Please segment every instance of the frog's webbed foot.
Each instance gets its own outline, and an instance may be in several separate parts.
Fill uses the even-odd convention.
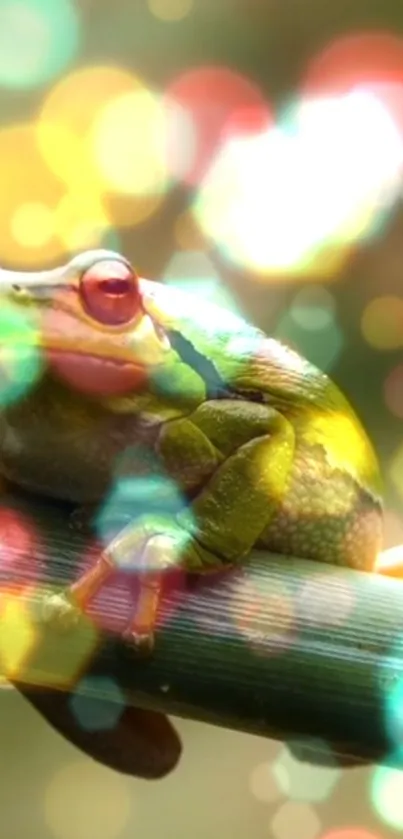
[[[41,605],[42,622],[61,630],[68,631],[76,626],[87,606],[113,572],[119,568],[138,575],[139,583],[139,592],[132,619],[122,634],[123,641],[133,656],[143,658],[151,654],[154,648],[154,631],[160,599],[164,572],[180,561],[180,550],[185,535],[182,529],[165,518],[163,522],[150,519],[123,529],[89,570],[82,574],[75,583],[59,593],[47,595]]]
[[[76,628],[82,616],[83,612],[73,600],[68,590],[45,595],[41,603],[40,616],[41,622],[51,628],[61,632],[68,632]],[[152,627],[146,626],[137,628],[138,619],[136,615],[133,620],[133,624],[127,627],[122,636],[123,640],[131,655],[137,658],[145,658],[152,654],[155,642]]]
[[[95,565],[81,575],[77,582],[58,592],[48,593],[42,599],[39,612],[41,622],[62,631],[70,631],[78,625],[86,606],[108,578],[113,570],[113,563],[102,553]]]
[[[155,644],[155,628],[161,596],[164,572],[178,564],[181,558],[180,549],[183,542],[183,532],[176,526],[165,524],[170,532],[163,535],[155,531],[155,523],[145,521],[139,528],[127,528],[114,541],[113,545],[115,557],[120,557],[120,563],[124,563],[127,548],[132,557],[137,555],[140,559],[137,564],[137,569],[139,573],[139,592],[132,617],[122,636],[127,649],[135,658],[146,658],[152,654]]]
[[[138,632],[129,626],[123,633],[122,637],[129,652],[136,658],[147,658],[153,653],[155,644],[155,637],[154,632],[150,629],[141,633]]]

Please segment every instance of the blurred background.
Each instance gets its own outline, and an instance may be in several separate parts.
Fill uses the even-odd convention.
[[[0,0],[0,264],[14,268],[42,268],[61,263],[82,248],[105,246],[124,252],[144,276],[184,286],[239,311],[268,332],[288,342],[331,375],[346,391],[372,436],[383,465],[387,500],[385,546],[403,544],[403,204],[403,9],[395,0],[326,3],[312,0],[113,0]],[[317,769],[295,763],[282,745],[187,722],[178,723],[184,739],[184,762],[168,780],[155,784],[127,780],[84,759],[59,737],[13,692],[3,692],[1,717],[0,828],[6,839],[63,839],[172,836],[295,839],[384,839],[403,829],[403,781],[400,773],[378,767],[357,770]]]

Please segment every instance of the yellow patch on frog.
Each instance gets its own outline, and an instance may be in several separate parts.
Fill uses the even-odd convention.
[[[382,483],[378,463],[372,445],[354,414],[349,414],[344,411],[336,412],[316,411],[312,407],[312,413],[309,421],[304,428],[301,435],[306,443],[312,446],[321,446],[327,462],[332,468],[341,470],[348,474],[356,481],[358,485],[367,489],[377,498],[382,496]]]

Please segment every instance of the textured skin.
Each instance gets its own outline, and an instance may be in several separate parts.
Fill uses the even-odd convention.
[[[250,438],[249,411],[261,413],[261,432],[268,430],[264,407],[245,402],[207,401],[187,417],[164,423],[157,421],[147,423],[132,414],[116,414],[83,399],[73,400],[72,394],[49,376],[35,392],[0,415],[1,471],[5,477],[29,490],[78,503],[93,503],[99,501],[108,489],[114,475],[147,475],[166,471],[189,498],[194,498],[208,483],[209,478],[226,459]],[[276,502],[271,518],[255,544],[283,553],[366,569],[372,567],[381,542],[381,507],[377,499],[346,472],[329,465],[322,446],[313,447],[298,441],[284,494]],[[238,492],[232,479],[230,494]],[[244,505],[245,516],[250,514],[246,499]]]
[[[270,524],[265,529],[258,543],[276,552],[309,558],[329,563],[345,565],[362,570],[372,570],[382,543],[382,527],[381,506],[345,472],[329,467],[320,449],[302,447],[296,451],[289,487]]]
[[[142,279],[143,321],[118,334],[108,333],[82,313],[77,296],[46,295],[27,303],[42,316],[42,341],[44,348],[75,349],[79,338],[80,350],[109,359],[143,360],[158,356],[160,339],[162,364],[148,364],[148,386],[145,392],[100,399],[78,393],[50,370],[24,399],[4,410],[0,418],[0,470],[5,477],[31,490],[80,503],[97,501],[119,475],[169,474],[190,502],[175,521],[192,535],[192,544],[182,561],[189,570],[208,571],[228,562],[238,562],[255,544],[283,553],[370,570],[381,545],[381,485],[376,456],[361,424],[337,387],[323,374],[298,355],[232,315],[205,303],[195,306],[193,297]],[[60,332],[57,320],[48,317],[61,313]],[[78,281],[73,270],[70,279],[73,284]]]

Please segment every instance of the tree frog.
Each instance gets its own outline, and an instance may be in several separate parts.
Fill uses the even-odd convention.
[[[174,287],[139,277],[127,258],[113,251],[95,250],[76,255],[66,265],[39,272],[0,271],[0,288],[7,301],[34,326],[29,333],[41,354],[42,372],[21,397],[4,406],[0,418],[0,471],[6,479],[34,492],[80,504],[100,502],[118,479],[138,478],[139,482],[161,474],[175,485],[181,503],[140,511],[133,502],[133,516],[105,545],[94,565],[61,593],[45,596],[43,618],[55,626],[71,627],[115,569],[137,570],[141,588],[125,638],[138,652],[152,649],[160,591],[164,573],[179,565],[187,572],[201,574],[220,571],[243,561],[253,547],[294,556],[371,571],[382,541],[382,486],[377,460],[367,435],[348,401],[331,379],[298,354],[235,315]]]

